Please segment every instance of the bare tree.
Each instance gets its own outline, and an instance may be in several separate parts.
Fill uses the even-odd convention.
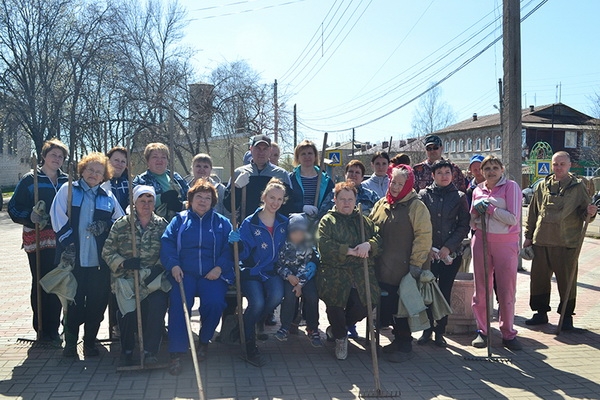
[[[456,118],[454,113],[450,106],[441,98],[442,94],[442,89],[437,85],[420,98],[416,109],[413,114],[412,123],[413,134],[421,137],[446,127],[454,122]]]

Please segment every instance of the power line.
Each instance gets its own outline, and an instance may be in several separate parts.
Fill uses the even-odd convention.
[[[289,0],[284,2],[275,4],[237,11],[228,12],[219,14],[200,17],[191,19],[191,21],[217,18],[236,15],[264,10],[293,4],[306,1],[307,0]],[[215,6],[196,9],[192,11],[205,11],[214,9],[218,9],[224,7],[237,5],[246,3],[257,0],[248,0],[242,1]]]

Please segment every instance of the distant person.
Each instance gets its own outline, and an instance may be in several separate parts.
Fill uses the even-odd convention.
[[[413,168],[415,176],[415,189],[417,192],[425,188],[433,183],[433,177],[431,169],[434,162],[442,159],[443,149],[442,141],[437,135],[427,135],[424,142],[427,158],[423,162],[416,164]],[[466,188],[465,179],[459,167],[452,163],[453,175],[453,182],[459,191],[465,192]]]
[[[280,165],[279,164],[279,160],[281,155],[281,151],[280,147],[276,142],[272,142],[271,147],[271,154],[269,159],[270,163],[276,166]]]
[[[193,157],[191,167],[193,176],[190,182],[190,187],[194,186],[195,182],[201,179],[207,179],[216,189],[218,198],[217,203],[214,208],[216,212],[229,218],[230,214],[225,208],[224,203],[225,191],[226,189],[224,185],[212,176],[213,164],[211,156],[205,153],[199,153]]]
[[[484,159],[484,156],[477,154],[471,157],[468,171],[472,175],[472,179],[467,183],[466,193],[469,206],[471,205],[472,199],[473,190],[481,183],[485,180],[484,176],[481,172],[481,164]]]
[[[369,179],[360,183],[364,188],[369,189],[376,193],[379,199],[385,196],[387,192],[389,184],[388,169],[390,162],[389,156],[387,152],[376,152],[371,159],[371,165],[374,172]]]
[[[390,160],[390,164],[393,168],[394,167],[401,165],[410,165],[411,163],[410,157],[406,154],[404,153],[400,153],[396,155]]]
[[[251,163],[252,159],[252,156],[250,148],[251,148],[253,137],[250,137],[250,139],[248,143],[248,149],[245,153],[243,157],[243,165],[247,165]]]
[[[112,175],[110,179],[103,184],[103,189],[112,191],[112,192],[122,209],[125,211],[129,205],[129,171],[127,170],[128,156],[128,151],[125,147],[117,146],[108,151],[106,155],[109,159],[109,163],[112,169]]]
[[[576,304],[577,278],[573,281],[568,300],[565,296],[573,268],[577,269],[576,249],[581,239],[582,227],[585,220],[596,216],[598,207],[591,203],[591,198],[584,183],[569,172],[572,164],[570,154],[564,151],[559,151],[552,156],[552,173],[538,184],[529,206],[529,214],[526,222],[524,248],[533,246],[534,255],[531,268],[530,281],[530,307],[535,313],[532,318],[526,321],[526,325],[539,325],[548,323],[548,313],[551,309],[550,304],[552,274],[556,277],[560,298],[557,312],[561,313],[563,303],[567,301],[562,330],[573,330],[573,316]]]

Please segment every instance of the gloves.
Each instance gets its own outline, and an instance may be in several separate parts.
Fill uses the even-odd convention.
[[[137,270],[141,269],[141,259],[138,257],[132,257],[123,261],[123,268],[126,270]]]
[[[161,196],[161,203],[166,205],[168,210],[178,212],[182,211],[183,205],[179,200],[179,193],[175,190],[169,190],[162,193]]]
[[[478,200],[478,201],[474,203],[473,207],[478,213],[482,215],[485,214],[489,206],[489,200],[485,199],[481,199],[483,200]]]
[[[39,200],[37,204],[33,207],[32,212],[30,215],[30,219],[33,224],[39,224],[39,229],[44,229],[47,225],[49,221],[49,216],[45,210],[45,204],[44,200]]]
[[[155,265],[150,268],[151,272],[149,276],[148,277],[144,279],[144,283],[146,287],[147,286],[151,284],[159,275],[163,273],[164,269],[159,265]]]
[[[315,276],[317,268],[316,264],[313,262],[309,262],[308,264],[307,262],[305,269],[306,271],[305,276],[307,280],[309,280],[313,278]]]
[[[410,272],[411,276],[417,280],[419,280],[420,277],[423,271],[421,268],[413,265],[410,265]]]
[[[75,244],[74,243],[70,243],[70,244],[66,246],[63,252],[64,253],[65,253],[69,256],[75,257],[74,256],[76,252]]]
[[[101,235],[102,234],[108,230],[109,226],[108,222],[103,220],[98,220],[100,221],[94,221],[88,225],[87,229],[92,235],[97,236]]]
[[[233,230],[229,233],[228,238],[228,242],[232,244],[232,243],[239,242],[241,239],[240,234],[238,230]]]
[[[245,172],[240,173],[236,179],[235,182],[235,186],[240,189],[244,187],[249,184],[250,178],[250,177],[249,173],[244,171]]]
[[[303,211],[307,216],[311,217],[317,215],[318,211],[318,208],[312,205],[304,205],[303,207]]]

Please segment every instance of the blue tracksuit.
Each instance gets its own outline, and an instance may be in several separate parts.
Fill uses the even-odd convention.
[[[183,280],[187,303],[190,314],[195,296],[200,297],[200,311],[201,321],[200,342],[206,344],[210,341],[226,306],[225,295],[229,285],[234,282],[233,258],[231,247],[228,242],[228,236],[232,228],[230,222],[225,217],[211,209],[201,217],[189,209],[176,215],[169,224],[161,239],[161,262],[169,273],[175,266],[180,266],[184,274]],[[169,352],[185,353],[189,347],[179,284],[169,274],[173,287],[170,293],[169,326]],[[206,279],[205,275],[216,266],[222,267],[221,278],[213,281]]]

